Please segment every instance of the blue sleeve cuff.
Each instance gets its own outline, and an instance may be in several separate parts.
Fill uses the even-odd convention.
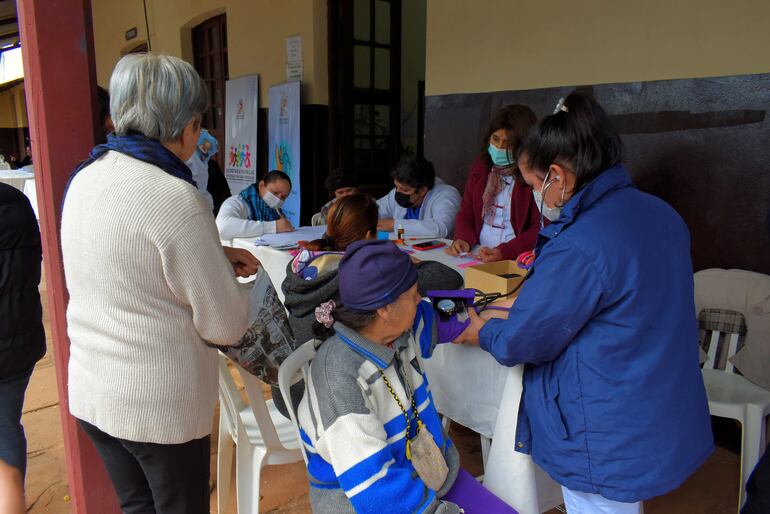
[[[482,328],[479,334],[479,344],[481,348],[494,356],[492,349],[493,342],[496,337],[503,328],[505,320],[497,318],[489,319]]]

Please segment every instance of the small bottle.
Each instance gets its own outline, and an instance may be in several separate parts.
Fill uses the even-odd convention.
[[[399,224],[397,228],[397,243],[403,243],[404,229],[402,224]]]

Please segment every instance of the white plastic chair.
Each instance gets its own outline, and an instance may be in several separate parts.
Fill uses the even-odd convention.
[[[266,465],[277,465],[298,462],[302,457],[299,440],[290,420],[286,419],[276,408],[272,400],[265,401],[259,381],[234,362],[232,364],[239,373],[244,384],[249,403],[245,403],[236,387],[229,370],[226,356],[219,354],[219,384],[220,412],[217,467],[217,496],[218,512],[225,513],[229,503],[233,450],[235,442],[236,472],[236,500],[239,514],[257,514],[259,509],[261,469]]]
[[[770,391],[763,389],[736,373],[735,367],[730,360],[737,351],[740,334],[738,330],[712,330],[708,347],[707,358],[702,371],[711,415],[740,421],[742,428],[741,467],[739,503],[739,510],[746,498],[745,487],[749,477],[764,450],[766,442],[765,421],[770,412]],[[696,297],[696,307],[700,309],[721,308],[716,305],[706,305]],[[725,356],[717,357],[718,346],[727,347]],[[696,289],[699,281],[707,280],[708,276],[700,275],[695,273]],[[725,362],[725,370],[720,369],[720,362]],[[725,341],[719,346],[719,340]],[[725,353],[723,348],[720,353]]]
[[[316,354],[316,346],[317,340],[311,339],[299,347],[284,360],[279,369],[278,376],[279,387],[285,404],[290,415],[296,438],[301,442],[299,424],[296,415],[296,405],[293,405],[290,390],[292,385],[296,383],[301,379],[307,383],[307,379],[309,374],[310,363]],[[307,465],[307,456],[305,451],[304,444],[300,444],[303,459]]]

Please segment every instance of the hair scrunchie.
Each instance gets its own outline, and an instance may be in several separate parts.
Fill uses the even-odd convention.
[[[561,97],[558,101],[553,112],[554,115],[559,113],[560,111],[563,112],[567,113],[569,112],[569,108],[565,105],[565,98]]]
[[[321,304],[315,308],[315,319],[326,328],[331,328],[335,321],[331,313],[336,306],[335,300],[330,300]]]

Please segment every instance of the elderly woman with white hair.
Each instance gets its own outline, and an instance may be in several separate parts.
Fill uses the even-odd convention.
[[[70,344],[69,377],[69,409],[96,447],[114,484],[123,513],[209,513],[210,432],[217,395],[217,353],[205,344],[229,345],[235,343],[247,329],[247,303],[233,276],[253,274],[259,263],[249,252],[222,248],[210,208],[198,191],[185,163],[197,146],[202,115],[208,107],[205,84],[189,64],[177,58],[153,54],[133,55],[122,58],[112,73],[110,111],[116,129],[106,144],[97,146],[71,176],[63,207],[61,237],[65,275],[70,295],[67,317]]]

